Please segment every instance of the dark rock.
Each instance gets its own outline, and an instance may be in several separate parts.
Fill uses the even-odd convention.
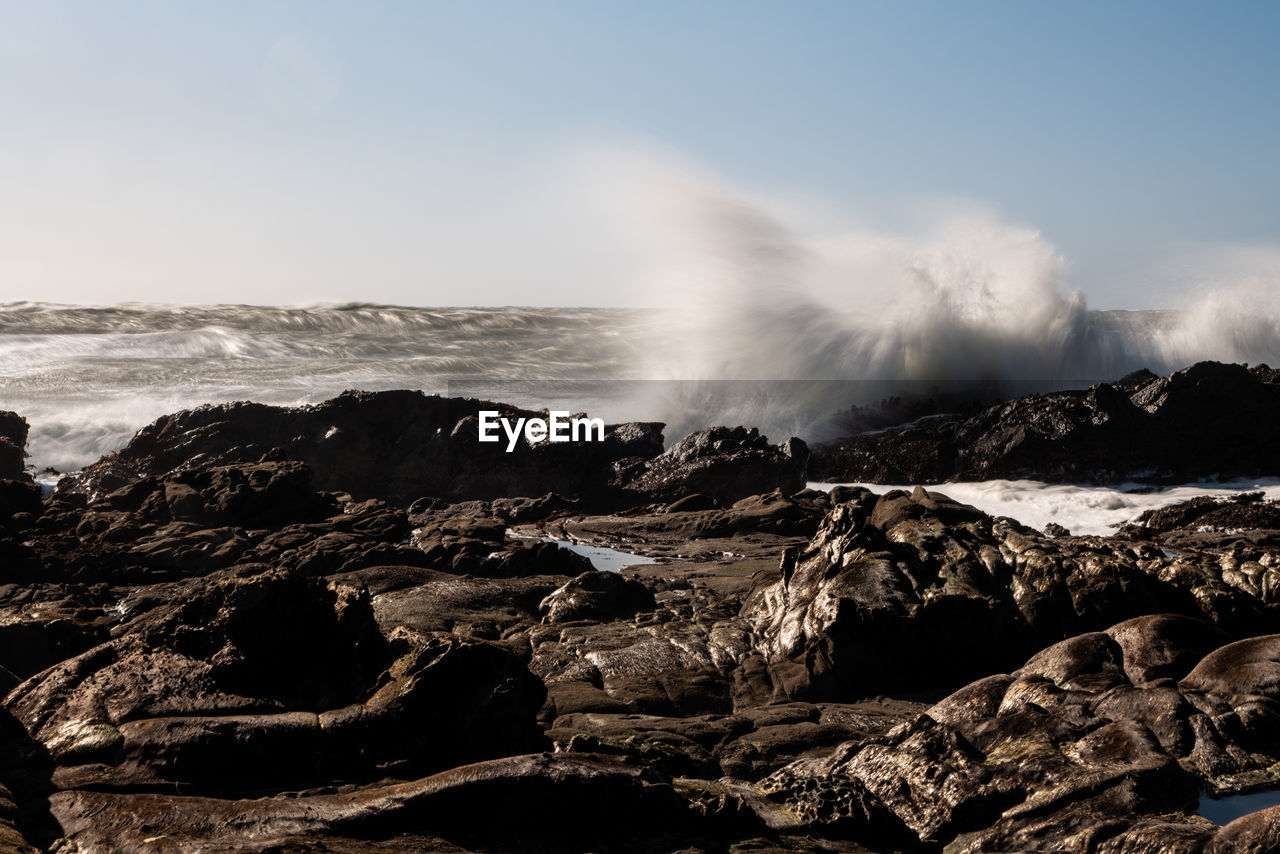
[[[510,524],[525,524],[544,521],[557,516],[577,513],[581,505],[579,501],[554,493],[548,493],[538,498],[511,498],[497,499],[491,503],[494,515],[504,519]]]
[[[552,592],[569,580],[562,576],[539,576],[505,579],[473,578],[413,567],[384,566],[358,570],[332,577],[331,582],[367,590],[371,597],[375,619],[385,635],[401,627],[427,633],[442,632],[465,634],[468,627],[489,625],[499,636],[508,635],[515,629],[532,627],[540,621],[539,604]]]
[[[1258,851],[1274,848],[1277,809],[1256,813],[1220,829],[1188,812],[1200,791],[1246,786],[1273,770],[1279,750],[1275,718],[1259,710],[1280,696],[1273,636],[1215,647],[1223,637],[1205,622],[1155,614],[1064,640],[1036,654],[1013,674],[988,676],[950,695],[913,721],[883,734],[855,738],[822,757],[796,761],[775,771],[759,785],[804,827],[833,829],[867,844],[885,843],[883,834],[908,833],[894,844],[943,846],[950,852],[1069,850],[1089,839],[1098,851]],[[1193,667],[1189,660],[1206,647],[1210,650]],[[1191,670],[1179,683],[1172,678]]]
[[[25,464],[25,447],[29,428],[25,419],[16,413],[8,411],[0,411],[0,479],[9,480],[20,480],[27,479],[24,472]]]
[[[391,770],[433,770],[471,760],[526,751],[541,744],[534,717],[544,697],[541,684],[510,651],[492,645],[402,629],[380,633],[367,597],[349,588],[326,589],[319,581],[279,570],[254,573],[249,568],[182,583],[171,591],[168,602],[133,620],[122,634],[29,679],[9,694],[5,705],[57,762],[52,781],[59,787],[183,789],[213,793],[312,784],[338,776],[384,774]]]
[[[511,578],[538,575],[574,575],[593,568],[590,560],[553,542],[510,540],[506,538],[507,522],[488,516],[455,517],[439,515],[424,523],[412,533],[411,544],[426,557],[430,565],[458,574],[492,578]],[[416,518],[423,519],[429,514],[420,512]]]
[[[589,516],[584,518],[561,520],[557,527],[567,535],[581,539],[603,538],[603,544],[626,550],[629,544],[648,543],[657,546],[672,546],[683,542],[683,553],[687,554],[695,541],[715,540],[736,541],[742,549],[744,536],[754,541],[767,542],[767,538],[753,535],[774,535],[783,546],[791,544],[782,540],[812,537],[830,505],[825,493],[805,491],[789,497],[777,489],[771,493],[748,496],[723,509],[693,510],[677,507],[678,502],[652,514],[629,513],[625,516],[603,517]]]
[[[225,465],[293,459],[310,465],[318,489],[345,492],[356,498],[379,497],[403,506],[424,495],[455,502],[557,494],[586,501],[600,509],[670,500],[692,492],[705,492],[726,503],[778,486],[791,493],[803,487],[809,451],[798,438],[772,447],[754,430],[721,427],[694,433],[663,454],[661,423],[632,423],[607,427],[604,441],[529,444],[521,440],[509,454],[504,442],[482,443],[478,440],[478,411],[495,410],[510,418],[534,417],[539,414],[479,400],[431,397],[412,391],[349,392],[318,405],[290,409],[241,402],[204,407],[167,416],[142,429],[125,448],[59,484],[59,491],[97,498],[143,479],[169,476],[196,465]],[[553,510],[554,503],[507,509],[526,519]]]
[[[583,620],[603,621],[628,617],[641,610],[652,609],[655,605],[653,593],[644,585],[611,572],[591,571],[582,573],[547,596],[539,606],[547,623],[552,624]]]
[[[28,529],[20,547],[11,540],[0,546],[32,554],[12,561],[10,567],[27,566],[23,579],[66,579],[88,582],[106,580],[143,584],[197,575],[245,563],[268,562],[302,568],[310,574],[321,575],[382,563],[427,564],[427,556],[402,542],[410,531],[404,512],[376,499],[343,503],[337,496],[314,489],[309,468],[301,462],[280,461],[192,467],[160,478],[146,478],[121,487],[91,502],[75,494],[60,494],[47,501],[34,530]]]
[[[1262,492],[1248,492],[1225,498],[1202,496],[1168,506],[1146,511],[1133,522],[1125,525],[1118,535],[1138,540],[1153,540],[1174,549],[1218,549],[1236,546],[1280,546],[1280,501],[1264,500]]]
[[[535,754],[498,759],[452,769],[422,779],[338,793],[245,801],[174,795],[142,795],[87,791],[60,792],[51,797],[50,809],[79,849],[136,852],[160,850],[251,851],[307,850],[298,846],[318,837],[390,839],[389,847],[398,835],[424,831],[463,841],[474,837],[507,848],[525,848],[533,826],[551,850],[584,850],[624,834],[651,841],[678,830],[689,820],[686,803],[668,782],[645,768],[619,762],[613,757],[578,754]],[[398,847],[380,850],[424,850]]]
[[[618,425],[604,445],[476,453],[473,412],[481,403],[395,393],[345,396],[313,408],[213,407],[160,420],[127,449],[42,503],[28,482],[2,480],[0,514],[0,748],[0,848],[96,851],[738,850],[1153,851],[1241,851],[1274,847],[1276,819],[1264,811],[1221,829],[1189,814],[1197,796],[1273,788],[1280,772],[1280,557],[1264,537],[1274,509],[1257,494],[1163,510],[1125,538],[1043,534],[928,491],[803,490],[805,448],[739,428],[702,430],[663,454],[657,425]],[[1104,436],[1125,437],[1157,420],[1192,431],[1191,400],[1221,404],[1214,388],[1280,390],[1272,371],[1198,367],[1175,379],[1135,375],[1114,386],[1005,404],[1004,426],[972,417],[923,419],[911,429],[947,437],[987,469],[1055,456],[1059,445],[1091,455]],[[658,562],[602,574],[548,535],[649,555]],[[1235,537],[1169,553],[1153,543],[1195,532]],[[398,462],[387,497],[374,482]],[[974,442],[955,425],[985,425]]]
[[[1044,526],[1044,534],[1049,537],[1063,537],[1070,536],[1070,531],[1066,528],[1058,523],[1050,522]]]
[[[1250,575],[1235,572],[1232,557],[1170,558],[1155,550],[1137,553],[1114,541],[1046,538],[1009,520],[994,518],[918,487],[912,495],[896,490],[879,497],[865,490],[832,509],[806,550],[783,556],[781,579],[753,595],[742,614],[755,628],[758,649],[769,666],[776,689],[793,698],[848,700],[880,692],[922,690],[1001,670],[1055,639],[1109,626],[1128,617],[1172,611],[1207,620],[1237,636],[1275,626],[1277,617],[1260,599]],[[1190,656],[1221,638],[1198,627],[1170,642],[1181,658],[1166,661],[1157,650],[1141,668],[1148,678],[1174,675]],[[1168,618],[1165,627],[1191,625]]]
[[[1114,482],[1133,479],[1154,482],[1183,482],[1210,476],[1258,476],[1280,472],[1280,447],[1272,440],[1270,427],[1280,415],[1280,386],[1270,381],[1270,371],[1251,371],[1242,366],[1204,362],[1162,378],[1130,375],[1114,385],[1102,383],[1085,390],[1035,395],[996,405],[976,415],[930,418],[902,427],[850,438],[816,450],[811,473],[816,479],[890,483],[936,483],[941,481],[1031,478],[1053,482],[1074,481]]]
[[[43,507],[41,488],[32,481],[24,479],[0,479],[0,528],[14,527],[21,528],[31,524],[42,511]]]
[[[717,509],[717,502],[711,497],[698,492],[683,497],[669,504],[665,509],[667,513],[712,510]]]
[[[691,493],[702,493],[726,504],[760,492],[763,485],[776,486],[789,495],[805,486],[809,450],[803,441],[793,438],[779,445],[770,445],[756,429],[716,427],[692,433],[655,459],[636,477],[625,481],[625,488],[653,500],[671,502]]]
[[[164,417],[142,429],[126,447],[59,486],[61,490],[96,496],[145,477],[158,477],[196,465],[256,462],[266,453],[310,464],[318,489],[344,491],[357,498],[379,497],[403,505],[423,494],[454,499],[539,495],[552,491],[570,495],[604,488],[613,461],[653,456],[661,450],[661,424],[637,424],[612,427],[602,442],[543,443],[531,447],[522,441],[508,454],[503,443],[479,443],[477,411],[492,409],[512,418],[537,416],[505,405],[470,399],[433,397],[410,391],[349,392],[317,405],[283,409],[249,402],[206,406]]]
[[[1271,852],[1280,849],[1280,807],[1272,807],[1242,817],[1221,828],[1212,838],[1204,848],[1205,854],[1245,854],[1245,852]]]

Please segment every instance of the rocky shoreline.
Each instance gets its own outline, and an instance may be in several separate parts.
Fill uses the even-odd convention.
[[[1129,481],[1160,484],[1280,472],[1280,448],[1274,441],[1274,424],[1280,416],[1280,371],[1262,364],[1251,367],[1205,361],[1161,378],[1141,370],[1112,383],[1019,398],[973,412],[939,413],[904,425],[859,435],[816,448],[810,474],[815,479],[839,482],[916,483],[1026,478],[1049,482],[1119,483]]]
[[[806,490],[812,472],[860,480],[1131,474],[1144,467],[1154,480],[1222,472],[1276,475],[1277,372],[1204,363],[1178,373],[1013,401],[973,415],[939,418],[811,451],[796,438],[775,446],[745,427],[702,430],[665,449],[659,423],[609,425],[604,443],[520,445],[513,454],[476,443],[476,411],[511,406],[403,392],[352,392],[313,407],[209,406],[165,417],[46,497],[21,469],[27,423],[0,413],[0,736],[0,852],[652,851],[1238,852],[1280,850],[1280,806],[1219,826],[1195,813],[1197,798],[1280,787],[1280,508],[1255,496],[1189,502],[1150,513],[1111,537],[1078,537],[987,515],[935,491]],[[607,573],[548,539],[597,544],[657,561]]]

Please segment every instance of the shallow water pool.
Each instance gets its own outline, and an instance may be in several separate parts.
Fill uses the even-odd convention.
[[[1280,805],[1280,789],[1271,791],[1256,792],[1219,798],[1204,797],[1199,801],[1198,814],[1220,825],[1225,825],[1236,819],[1248,814],[1274,806]]]
[[[654,564],[655,560],[648,557],[605,547],[575,543],[568,540],[543,536],[542,541],[556,543],[561,547],[569,550],[588,558],[598,571],[617,572],[629,566]]]

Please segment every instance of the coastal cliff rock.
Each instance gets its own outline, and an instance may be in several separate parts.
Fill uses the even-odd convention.
[[[1252,368],[1204,361],[1162,378],[1143,372],[1113,384],[1101,383],[1086,390],[1057,392],[1015,399],[970,416],[936,416],[908,425],[856,436],[815,450],[812,475],[822,480],[889,483],[937,483],[942,481],[1029,478],[1053,482],[1086,481],[1106,483],[1127,480],[1151,482],[1184,482],[1206,477],[1273,475],[1280,471],[1280,446],[1274,441],[1273,426],[1280,417],[1280,382],[1265,364]]]

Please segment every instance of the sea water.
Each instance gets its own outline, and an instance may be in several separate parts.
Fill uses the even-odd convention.
[[[361,304],[281,307],[136,305],[70,306],[25,302],[0,306],[0,408],[16,411],[30,422],[29,462],[34,469],[77,470],[127,443],[135,431],[162,415],[208,403],[245,400],[282,405],[317,403],[349,389],[413,388],[430,393],[467,395],[536,409],[553,408],[619,420],[663,420],[668,444],[694,429],[720,424],[757,426],[776,443],[791,435],[818,441],[839,433],[839,412],[899,395],[922,397],[940,388],[969,388],[1004,396],[1105,381],[1142,367],[1165,373],[1202,357],[1259,362],[1280,354],[1280,334],[1262,310],[1251,325],[1227,325],[1217,313],[1088,311],[1080,299],[1040,296],[1034,316],[1024,316],[983,289],[959,302],[962,290],[950,282],[951,314],[930,310],[931,326],[918,317],[870,317],[822,308],[809,300],[771,307],[768,288],[747,289],[721,311],[572,308],[430,308]],[[1271,495],[1275,484],[1194,485],[1142,495],[1115,488],[996,481],[940,487],[954,498],[1038,527],[1053,520],[1077,533],[1101,533],[1151,507],[1206,493],[1261,487]]]

